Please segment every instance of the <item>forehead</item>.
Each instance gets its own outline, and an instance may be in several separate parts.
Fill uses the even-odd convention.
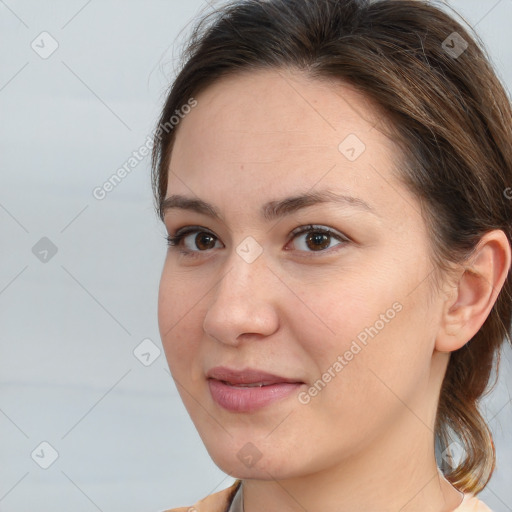
[[[237,153],[242,149],[250,154],[251,149],[257,150],[260,160],[263,156],[260,144],[266,142],[265,152],[270,159],[276,152],[280,155],[285,147],[328,147],[337,151],[339,142],[348,134],[356,132],[361,139],[374,138],[371,132],[377,134],[383,117],[378,108],[351,86],[341,82],[313,79],[298,71],[272,70],[258,70],[232,76],[217,81],[198,96],[198,105],[187,117],[188,121],[180,125],[177,138],[191,137],[200,144],[214,142],[223,146],[214,148],[220,153]],[[243,142],[243,147],[235,147],[229,140]],[[193,128],[186,128],[199,117]]]
[[[219,80],[196,97],[198,104],[179,124],[171,157],[167,196],[171,193],[191,193],[199,196],[218,197],[219,204],[225,203],[227,194],[231,194],[233,207],[240,198],[240,207],[247,206],[256,198],[268,197],[273,193],[279,197],[298,190],[307,191],[318,185],[340,193],[365,196],[369,202],[386,200],[390,195],[389,188],[398,153],[393,141],[382,132],[384,118],[378,108],[352,87],[342,82],[312,79],[299,72],[264,70],[241,74]]]

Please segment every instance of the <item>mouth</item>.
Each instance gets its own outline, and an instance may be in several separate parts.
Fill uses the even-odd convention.
[[[252,412],[289,397],[305,383],[297,379],[284,377],[251,368],[237,370],[224,367],[216,367],[207,372],[207,376],[210,393],[215,403],[227,411],[245,413]]]
[[[257,383],[259,382],[248,384],[236,384],[226,381],[219,381],[227,385],[234,387],[242,387],[246,388],[253,387],[261,387],[271,385],[276,383],[271,382],[265,383]]]

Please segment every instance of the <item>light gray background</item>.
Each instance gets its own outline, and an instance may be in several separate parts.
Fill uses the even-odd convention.
[[[156,315],[159,277],[165,254],[164,230],[153,213],[148,156],[102,201],[93,198],[92,190],[106,181],[142,145],[153,128],[176,62],[178,34],[201,9],[210,9],[206,1],[70,0],[66,1],[0,0],[0,162],[0,512],[75,510],[80,511],[158,511],[172,506],[190,505],[203,496],[233,482],[213,464],[184,409],[169,374],[163,353],[146,367],[134,355],[133,350],[147,337],[161,350]],[[496,392],[485,402],[498,450],[498,470],[482,498],[497,512],[512,511],[512,449],[509,444],[512,422],[510,353],[507,353]],[[512,0],[463,0],[451,2],[475,26],[486,43],[503,80],[512,85]],[[42,263],[31,250],[45,236],[57,247],[57,254]],[[45,60],[30,47],[34,39],[41,53],[51,48],[48,36],[37,37],[45,30],[60,46]],[[50,442],[59,456],[47,470],[36,464],[50,461],[51,451],[40,442]]]

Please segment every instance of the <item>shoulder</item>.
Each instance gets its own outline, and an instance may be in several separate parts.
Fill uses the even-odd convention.
[[[240,480],[236,480],[230,487],[216,493],[208,495],[208,496],[202,499],[192,506],[188,507],[181,507],[167,510],[163,512],[226,512],[227,508],[230,503],[232,498],[236,492],[241,482]]]
[[[484,502],[480,500],[474,495],[470,493],[466,493],[462,502],[459,507],[458,507],[452,512],[493,512]]]

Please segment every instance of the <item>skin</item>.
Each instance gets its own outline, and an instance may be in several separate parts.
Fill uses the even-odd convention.
[[[182,247],[168,248],[159,290],[159,328],[169,366],[185,405],[212,459],[224,471],[244,481],[245,512],[268,511],[451,511],[459,505],[463,496],[438,473],[434,453],[434,421],[440,387],[451,352],[470,340],[486,319],[510,268],[510,246],[501,230],[488,233],[471,263],[471,273],[461,268],[438,289],[433,286],[429,236],[416,198],[397,179],[395,169],[400,152],[382,129],[382,118],[373,104],[347,84],[313,80],[297,71],[267,70],[221,79],[197,96],[198,104],[179,125],[170,163],[168,193],[206,200],[221,212],[221,221],[187,209],[168,209],[163,221],[169,234],[184,226],[199,226],[214,235],[212,246],[194,244],[196,233],[188,236]],[[232,413],[218,406],[211,397],[205,374],[212,366],[251,367],[304,382],[301,391],[307,391],[350,347],[365,327],[373,326],[397,302],[402,308],[306,405],[298,400],[298,393],[251,413]],[[305,208],[270,223],[258,215],[261,204],[305,192],[326,190],[363,199],[374,213],[348,205],[325,203]],[[307,233],[293,237],[291,230],[310,224],[321,225],[349,238],[344,243],[331,236],[322,251],[307,243]],[[352,162],[337,147],[350,134],[356,134],[367,148]],[[248,235],[260,244],[263,253],[249,264],[235,250]],[[259,460],[249,467],[236,455],[249,441]]]

